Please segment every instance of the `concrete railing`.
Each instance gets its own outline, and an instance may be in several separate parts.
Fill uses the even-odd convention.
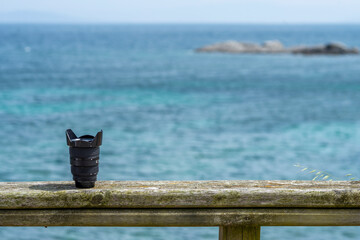
[[[159,226],[220,226],[220,239],[227,240],[251,240],[260,239],[260,226],[353,226],[360,225],[360,182],[325,182],[303,181],[99,181],[94,189],[75,189],[73,182],[30,182],[0,183],[0,226]]]

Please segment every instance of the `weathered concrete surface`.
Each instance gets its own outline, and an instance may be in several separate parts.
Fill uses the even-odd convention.
[[[257,208],[271,207],[276,208],[293,208],[297,207],[308,208],[360,208],[360,182],[350,181],[337,182],[293,181],[101,181],[96,183],[96,187],[92,189],[75,189],[73,182],[26,182],[0,183],[0,209],[53,209],[86,208],[242,208],[246,207]]]
[[[25,210],[0,210],[0,226],[131,226],[135,227],[146,226],[154,226],[158,227],[171,226],[177,227],[184,226],[287,226],[360,226],[360,209],[300,209],[296,208],[290,209],[259,208],[253,209],[195,209],[190,209],[47,209]]]
[[[232,53],[238,54],[245,53],[262,53],[267,54],[290,53],[294,54],[315,55],[333,55],[354,54],[358,54],[359,50],[356,48],[347,48],[344,44],[340,43],[331,43],[315,46],[295,46],[286,48],[280,41],[276,40],[265,41],[262,45],[257,44],[253,43],[240,42],[231,40],[232,41],[227,41],[213,44],[202,47],[195,50],[197,52],[204,52],[209,53],[213,52]]]

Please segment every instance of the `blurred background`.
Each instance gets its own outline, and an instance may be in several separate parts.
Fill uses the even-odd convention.
[[[72,180],[64,131],[71,127],[78,135],[94,134],[101,129],[105,130],[98,180],[245,180],[249,179],[310,180],[313,176],[300,172],[293,164],[326,171],[341,179],[346,174],[351,173],[356,176],[360,167],[360,55],[320,56],[243,54],[239,55],[195,53],[194,49],[212,43],[230,40],[260,43],[267,40],[278,39],[287,46],[303,44],[314,45],[335,41],[354,47],[360,47],[360,3],[354,0],[337,1],[277,0],[272,1],[258,0],[254,1],[210,0],[169,2],[161,0],[145,1],[81,0],[75,1],[14,0],[0,2],[0,181],[29,181]],[[91,228],[83,227],[15,228],[1,227],[0,239],[119,239],[126,240],[145,239],[217,239],[218,228]],[[262,227],[262,240],[289,239],[359,239],[360,227]]]

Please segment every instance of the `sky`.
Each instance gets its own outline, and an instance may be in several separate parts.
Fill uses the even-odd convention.
[[[98,0],[0,0],[0,22],[39,23],[260,23],[264,24],[269,23],[301,23],[360,23],[360,0],[176,0]]]

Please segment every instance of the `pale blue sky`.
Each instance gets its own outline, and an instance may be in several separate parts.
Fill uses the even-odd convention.
[[[0,0],[0,22],[71,22],[84,23],[88,22],[95,23],[205,23],[360,23],[360,0],[179,0],[175,1],[171,0],[133,0],[129,1],[117,0]]]

